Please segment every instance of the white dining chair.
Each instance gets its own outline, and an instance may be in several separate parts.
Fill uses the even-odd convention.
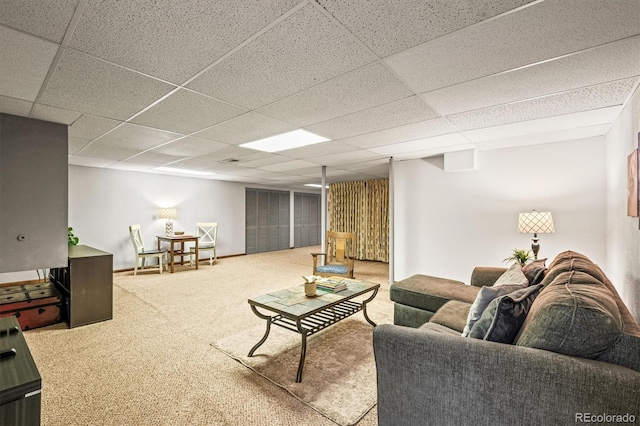
[[[196,224],[196,235],[198,238],[198,246],[199,252],[209,252],[209,264],[212,265],[217,259],[216,245],[217,233],[217,229],[218,225],[217,222],[201,222]],[[190,247],[190,265],[197,261],[200,259],[195,259],[195,247]]]
[[[141,234],[141,228],[139,224],[129,225],[130,236],[135,252],[135,258],[134,275],[136,275],[141,260],[141,269],[145,269],[145,262],[147,258],[158,258],[158,266],[157,268],[161,274],[167,265],[167,250],[165,249],[157,250],[159,249],[151,249],[149,250],[145,249],[144,243]],[[155,268],[154,264],[153,268]]]

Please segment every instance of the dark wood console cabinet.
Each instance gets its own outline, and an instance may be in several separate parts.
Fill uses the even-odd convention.
[[[41,415],[41,378],[21,331],[15,316],[0,318],[0,424],[4,426],[31,426],[40,425]]]
[[[84,245],[69,246],[68,263],[67,268],[52,268],[50,276],[51,280],[61,294],[63,300],[62,315],[70,328],[112,319],[113,311],[113,255],[109,253]]]

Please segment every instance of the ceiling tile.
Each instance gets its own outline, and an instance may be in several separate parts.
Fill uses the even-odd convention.
[[[440,115],[432,109],[418,96],[413,96],[340,117],[310,126],[306,127],[307,130],[332,139],[340,139],[362,134],[435,118]]]
[[[69,45],[82,51],[157,77],[180,84],[244,41],[297,4],[299,0],[257,0],[212,2],[208,0],[174,1],[161,2],[142,0],[115,1],[89,0]]]
[[[382,168],[389,169],[389,159],[385,157],[384,158],[380,158],[373,160],[358,162],[350,163],[342,165],[341,166],[342,169],[352,171],[356,171],[369,169]]]
[[[332,178],[336,176],[342,175],[348,171],[342,168],[332,167],[327,167],[326,174],[327,178]],[[305,174],[304,176],[308,178],[316,178],[321,179],[322,173],[320,168],[316,168],[315,170]]]
[[[451,133],[458,131],[449,121],[444,118],[433,119],[370,133],[340,140],[338,141],[359,148],[368,148],[419,139]]]
[[[235,158],[255,152],[254,150],[249,149],[236,146],[230,146],[220,150],[196,157],[201,160],[210,161],[216,162],[232,158]]]
[[[371,62],[376,58],[313,6],[307,5],[199,77],[187,87],[251,109],[258,108]]]
[[[0,113],[4,113],[9,114],[27,117],[29,114],[32,107],[33,103],[28,101],[13,98],[0,95]]]
[[[297,127],[281,121],[255,112],[251,112],[234,118],[197,133],[194,135],[196,136],[229,144],[238,145],[243,143],[250,142],[293,130]]]
[[[82,114],[79,112],[62,109],[36,103],[33,107],[30,116],[31,118],[69,125],[76,121]]]
[[[375,63],[361,68],[328,81],[262,108],[259,112],[302,127],[317,123],[407,97],[413,94],[381,64]]]
[[[70,157],[68,162],[70,165],[74,165],[92,167],[96,167],[103,168],[115,163],[115,161],[107,159],[101,158],[90,157],[78,156]]]
[[[586,127],[594,125],[609,124],[613,123],[619,115],[623,108],[622,106],[616,106],[570,114],[503,125],[461,132],[470,140],[477,143],[539,133],[543,131],[549,132],[582,127]]]
[[[611,127],[611,124],[598,124],[600,125],[559,130],[548,132],[544,132],[525,135],[501,139],[494,139],[487,141],[475,143],[482,150],[487,150],[507,148],[548,143],[580,139],[597,136],[605,136]]]
[[[75,154],[79,151],[91,141],[87,139],[76,138],[74,137],[69,137],[68,142],[68,154],[71,155]]]
[[[131,147],[121,146],[108,143],[101,140],[97,140],[87,145],[78,151],[74,157],[79,156],[97,158],[116,161],[121,161],[128,158],[143,152],[143,150]]]
[[[365,2],[337,0],[316,0],[362,41],[381,57],[390,55],[506,12],[532,2],[534,0],[476,0],[472,2],[467,0],[450,0],[446,1],[436,0],[374,0]]]
[[[236,164],[239,166],[248,167],[262,167],[280,163],[291,161],[291,158],[286,157],[274,154],[269,154],[269,156],[258,159],[246,161],[242,161]]]
[[[310,159],[312,162],[320,165],[331,166],[346,164],[356,161],[369,160],[375,158],[380,158],[381,155],[371,152],[364,150],[357,150],[359,151],[354,151],[337,154],[328,155],[315,157]]]
[[[453,152],[466,150],[473,149],[477,148],[475,144],[471,143],[464,143],[466,144],[446,146],[404,153],[395,154],[394,159],[399,161],[404,160],[419,158],[423,158],[435,156],[440,155],[447,152]]]
[[[131,158],[126,159],[125,162],[157,166],[160,166],[171,163],[181,160],[185,158],[184,156],[178,156],[170,155],[159,153],[152,151],[147,151],[135,156]]]
[[[108,133],[90,145],[97,144],[128,148],[136,150],[136,153],[167,143],[179,137],[181,135],[127,123]]]
[[[56,54],[58,49],[56,44],[4,27],[0,26],[0,59],[0,76],[0,95],[31,101],[35,100]]]
[[[0,4],[0,23],[53,41],[58,43],[62,42],[64,36],[66,32],[79,0],[3,0]]]
[[[171,95],[133,119],[131,122],[170,131],[186,134],[191,133],[227,120],[246,112],[246,110],[234,106],[188,90],[181,89]]]
[[[417,94],[549,59],[634,35],[640,34],[640,1],[616,1],[613,8],[610,3],[597,0],[565,0],[541,2],[511,14],[464,29],[384,59]]]
[[[330,141],[287,150],[280,151],[279,154],[287,157],[300,159],[316,157],[322,155],[337,154],[346,152],[355,151],[357,148],[346,144],[340,141]]]
[[[637,78],[632,78],[574,90],[566,92],[513,103],[450,115],[446,117],[461,131],[507,124],[572,113],[602,108],[612,106],[622,105],[636,82]]]
[[[264,170],[280,172],[284,172],[292,170],[315,166],[318,167],[317,164],[302,160],[296,160],[292,161],[288,161],[270,165],[259,167]]]
[[[72,50],[65,50],[59,63],[41,97],[40,103],[115,119],[126,119],[161,97],[174,88],[170,85]]]
[[[640,75],[640,35],[571,55],[531,66],[474,80],[422,94],[424,99],[441,114],[447,115],[540,96]]]
[[[171,155],[176,155],[185,157],[197,156],[221,150],[230,146],[229,145],[209,140],[192,137],[186,137],[171,142],[153,150],[154,152]]]
[[[69,128],[69,136],[72,137],[87,139],[92,140],[121,124],[123,122],[119,121],[87,114],[83,114],[80,118],[73,123]]]
[[[469,143],[469,140],[465,136],[460,133],[453,133],[451,134],[443,135],[439,136],[390,145],[373,148],[369,150],[382,155],[388,155],[395,156],[399,154],[428,150],[443,147],[460,145]]]

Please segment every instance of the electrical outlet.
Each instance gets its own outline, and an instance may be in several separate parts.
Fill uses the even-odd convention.
[[[152,220],[157,220],[157,215],[153,214],[152,216]]]

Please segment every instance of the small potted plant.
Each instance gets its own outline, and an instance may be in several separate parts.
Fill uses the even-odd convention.
[[[79,238],[74,235],[73,229],[72,227],[68,227],[68,246],[74,246],[78,244],[79,240]]]
[[[518,262],[521,266],[525,266],[527,262],[531,261],[531,250],[519,249],[514,249],[511,256],[504,259],[504,262]]]

